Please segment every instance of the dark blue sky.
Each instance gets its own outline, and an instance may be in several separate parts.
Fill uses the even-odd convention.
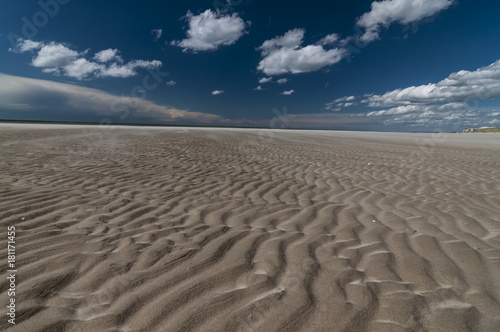
[[[403,131],[428,130],[460,130],[464,127],[500,126],[500,19],[500,4],[495,1],[450,0],[320,1],[254,1],[234,0],[227,5],[222,1],[165,1],[28,0],[1,2],[0,9],[0,119],[21,119],[189,124]]]

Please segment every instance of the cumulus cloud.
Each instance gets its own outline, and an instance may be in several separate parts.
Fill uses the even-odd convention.
[[[13,117],[19,117],[19,112],[38,112],[40,118],[48,112],[64,112],[69,114],[80,113],[91,114],[104,117],[117,116],[148,118],[155,121],[174,122],[213,123],[224,123],[228,120],[218,115],[184,110],[157,104],[143,99],[113,95],[104,91],[71,84],[0,74],[0,110],[5,114],[9,114]]]
[[[188,22],[189,28],[187,32],[187,38],[180,41],[174,41],[170,44],[181,47],[186,51],[208,51],[215,50],[222,45],[232,45],[245,33],[245,29],[247,25],[236,13],[229,15],[225,15],[221,12],[208,9],[204,12],[198,15],[193,15],[189,10],[184,19]]]
[[[79,54],[75,51],[70,49],[63,45],[52,42],[47,45],[42,46],[41,44],[39,45],[40,49],[35,57],[32,61],[32,65],[36,67],[63,67],[69,64],[73,60],[77,58]],[[30,49],[35,49],[34,47]]]
[[[121,62],[123,61],[121,57],[118,54],[119,51],[116,49],[112,49],[111,48],[104,50],[100,51],[95,54],[94,59],[98,61],[99,62],[104,63],[108,62],[112,60],[117,60],[115,61]]]
[[[261,91],[264,90],[260,85],[255,88],[253,90],[257,91]]]
[[[48,67],[50,68],[44,68],[43,67],[42,72],[50,74],[53,74],[55,76],[60,76],[61,72],[59,68],[52,68]]]
[[[9,47],[9,51],[14,52],[24,52],[40,48],[44,45],[40,42],[38,42],[30,40],[24,40],[20,39],[22,40],[18,40],[18,43],[14,49]]]
[[[318,44],[323,45],[328,45],[336,43],[339,39],[340,38],[338,34],[334,33],[326,36],[320,40],[319,39]]]
[[[365,33],[359,39],[364,42],[370,42],[379,39],[379,34],[382,27],[388,27],[391,23],[395,22],[403,24],[410,24],[435,15],[440,12],[448,8],[452,5],[454,0],[384,0],[382,1],[376,1],[371,4],[371,10],[358,18],[357,23],[358,26],[365,29]]]
[[[172,81],[168,81],[166,84],[170,86],[176,85],[176,81],[170,80]]]
[[[418,105],[422,106],[457,105],[457,103],[464,103],[470,101],[486,100],[500,97],[500,60],[498,60],[487,66],[481,67],[474,71],[461,70],[451,74],[446,78],[436,83],[430,83],[425,85],[413,86],[392,90],[380,95],[374,94],[366,95],[360,102],[374,108]],[[346,96],[335,100],[325,105],[327,109],[341,107],[346,103],[356,102],[357,97],[353,96]],[[394,108],[398,110],[404,109],[408,110],[413,108]]]
[[[222,90],[214,90],[213,92],[212,90],[212,95],[219,95],[224,93],[224,91]]]
[[[337,48],[326,50],[320,45],[309,45],[302,47],[305,30],[301,29],[293,29],[281,36],[265,41],[257,50],[261,51],[262,59],[258,65],[257,69],[263,72],[267,75],[277,75],[289,73],[296,74],[317,71],[324,67],[337,63],[346,55],[346,49]]]
[[[376,119],[386,125],[401,125],[417,127],[430,127],[434,130],[445,128],[456,131],[463,129],[465,127],[478,127],[487,124],[494,124],[498,118],[495,111],[489,108],[483,108],[468,104],[459,102],[460,103],[450,103],[439,105],[411,105],[399,106],[383,110],[370,112],[366,114],[366,118]]]
[[[132,76],[136,75],[136,69],[139,68],[152,69],[161,67],[162,63],[157,60],[150,61],[138,60],[134,60],[123,65],[114,63],[105,68],[100,69],[96,74],[97,77],[118,77],[123,78]]]
[[[272,77],[264,77],[259,79],[259,83],[262,84],[272,81]]]
[[[99,71],[106,70],[104,66],[101,65],[94,62],[90,62],[84,58],[80,58],[70,62],[64,66],[64,71],[66,76],[71,77],[78,79],[81,79],[88,76],[90,74]],[[56,67],[51,69],[57,69]]]
[[[155,42],[159,40],[161,37],[163,33],[162,29],[153,29],[152,31],[151,29],[151,34],[155,35],[154,36],[154,40]]]
[[[280,94],[284,95],[290,95],[294,93],[294,92],[293,88],[292,90],[284,91]]]
[[[500,60],[489,65],[473,71],[462,70],[451,74],[445,79],[437,83],[431,83],[426,85],[414,86],[387,92],[382,95],[372,95],[362,101],[373,107],[380,107],[417,104],[418,105],[426,105],[441,104],[455,102],[463,102],[469,100],[481,100],[500,97]]]
[[[62,75],[80,80],[96,77],[128,77],[136,75],[139,68],[152,69],[158,68],[163,64],[157,60],[150,61],[138,60],[133,60],[124,64],[118,50],[111,48],[97,52],[91,60],[85,57],[87,52],[80,53],[61,43],[51,42],[47,44],[30,40],[19,40],[16,48],[11,51],[20,53],[30,51],[36,53],[31,62],[32,66],[42,68],[42,72],[57,75]]]
[[[373,119],[377,119],[387,125],[400,125],[428,127],[433,126],[434,128],[445,127],[451,130],[460,130],[464,127],[475,127],[487,124],[493,125],[500,114],[497,109],[480,106],[479,101],[500,98],[500,59],[491,64],[473,71],[461,70],[451,74],[445,79],[435,83],[392,90],[380,95],[373,94],[362,97],[346,96],[335,100],[325,105],[328,110],[337,111],[350,106],[361,103],[369,107],[380,109],[358,115]]]
[[[262,77],[264,78],[260,78],[258,82],[261,84],[266,84],[264,83],[272,82],[273,77]],[[290,80],[286,78],[284,78],[276,80],[276,83],[282,85],[280,84],[284,84]]]
[[[272,39],[266,41],[257,49],[262,51],[262,55],[268,55],[277,49],[284,47],[286,48],[295,49],[299,47],[302,43],[305,32],[305,30],[301,29],[295,29],[287,31],[283,36],[276,37]]]

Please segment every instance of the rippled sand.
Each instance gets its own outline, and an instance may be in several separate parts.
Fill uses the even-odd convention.
[[[16,225],[17,257],[16,326],[6,323],[7,283],[5,268],[1,269],[1,330],[18,331],[439,331],[500,331],[500,134],[420,134],[177,128],[143,128],[123,127],[103,130],[84,126],[1,125],[0,130],[0,221],[2,225],[1,262],[6,265],[6,226]]]

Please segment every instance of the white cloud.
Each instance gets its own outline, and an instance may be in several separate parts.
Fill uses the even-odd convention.
[[[34,67],[38,67],[42,68],[42,72],[57,75],[63,75],[81,80],[96,77],[128,77],[136,75],[138,68],[144,68],[149,69],[158,68],[163,64],[157,60],[150,61],[138,60],[132,60],[124,65],[118,50],[111,48],[97,52],[92,58],[98,62],[91,61],[85,58],[86,52],[79,53],[60,43],[52,42],[46,44],[29,40],[19,40],[16,49],[10,51],[17,52],[35,51],[37,52],[31,63]]]
[[[262,55],[268,55],[277,49],[282,48],[286,48],[295,49],[299,47],[302,43],[305,32],[305,30],[301,29],[294,29],[288,31],[282,36],[271,39],[266,41],[257,49],[262,51]]]
[[[290,95],[294,93],[294,92],[293,88],[292,90],[284,91],[280,94],[284,95]]]
[[[364,42],[370,42],[379,39],[379,34],[381,27],[388,27],[391,23],[396,22],[403,24],[408,24],[413,23],[425,18],[430,17],[448,8],[452,5],[454,0],[385,0],[381,1],[376,1],[371,4],[371,10],[358,18],[357,25],[365,29],[365,34],[359,38]]]
[[[52,74],[56,76],[60,76],[60,69],[58,68],[53,68],[47,67],[49,68],[44,68],[43,67],[42,72]]]
[[[102,63],[104,63],[108,62],[112,60],[117,60],[115,61],[121,62],[123,61],[121,57],[118,54],[119,51],[116,49],[112,49],[111,48],[104,50],[100,51],[95,54],[94,59]]]
[[[440,105],[411,105],[399,106],[383,110],[370,112],[365,115],[368,118],[376,119],[386,125],[394,125],[417,126],[431,128],[435,130],[441,128],[449,128],[449,130],[460,130],[466,127],[477,127],[495,120],[495,112],[490,109],[468,105],[467,103],[449,103]]]
[[[500,60],[497,61],[488,66],[482,67],[474,71],[469,71],[463,70],[453,73],[443,80],[437,83],[431,83],[426,85],[416,86],[390,91],[382,95],[373,95],[362,101],[373,107],[380,107],[417,104],[418,105],[429,105],[456,102],[463,102],[469,100],[481,100],[500,97]]]
[[[120,77],[124,78],[136,75],[136,68],[152,69],[161,67],[162,63],[157,60],[150,61],[138,60],[133,60],[124,65],[113,63],[108,67],[100,70],[96,75],[99,77]]]
[[[16,52],[24,52],[40,48],[44,45],[40,42],[36,42],[31,40],[24,40],[20,39],[19,41],[18,39],[18,44],[15,49],[9,48],[9,51]]]
[[[104,91],[71,84],[0,74],[0,110],[11,113],[15,116],[18,112],[27,111],[34,111],[43,112],[52,111],[72,113],[84,113],[107,117],[126,115],[132,117],[149,118],[155,121],[172,122],[176,121],[202,123],[225,123],[229,120],[214,114],[188,111],[157,104],[143,99],[113,95]],[[128,110],[130,114],[124,111]]]
[[[189,27],[187,34],[187,38],[180,41],[173,41],[172,44],[181,47],[186,51],[188,50],[197,51],[206,51],[215,50],[222,45],[233,45],[245,32],[246,24],[235,12],[231,15],[224,15],[218,11],[214,12],[210,9],[198,15],[193,15],[189,10],[184,18],[188,21]]]
[[[281,78],[283,79],[279,79],[278,78],[277,83],[281,85],[282,84],[284,84],[288,82],[289,80],[286,78]]]
[[[259,79],[259,83],[262,84],[272,81],[272,77],[264,77]]]
[[[338,111],[342,110],[342,108],[351,106],[356,105],[357,105],[357,102],[355,102],[356,98],[355,96],[346,96],[337,99],[329,103],[325,104],[325,109],[332,111]]]
[[[52,42],[47,45],[42,46],[37,55],[32,61],[32,65],[36,67],[63,67],[67,65],[71,61],[78,57],[78,52],[72,50],[61,44],[57,44]]]
[[[155,35],[154,36],[154,40],[155,42],[160,39],[163,33],[162,29],[153,29],[152,31],[151,29],[151,34]]]
[[[320,45],[308,45],[302,48],[301,46],[305,31],[302,29],[293,29],[283,35],[264,42],[257,50],[260,50],[263,57],[258,66],[257,69],[263,72],[267,75],[278,75],[288,73],[296,74],[317,71],[324,67],[337,63],[343,58],[346,53],[344,49],[337,48],[326,50]]]
[[[326,36],[320,40],[319,39],[318,44],[322,45],[326,45],[333,44],[338,41],[339,41],[339,35],[335,33],[334,33]]]
[[[426,85],[414,86],[389,91],[381,95],[365,95],[361,102],[369,107],[376,108],[385,108],[358,115],[379,121],[387,125],[400,125],[433,128],[449,128],[446,130],[460,130],[464,127],[478,127],[496,120],[500,111],[480,105],[479,101],[500,98],[500,59],[491,64],[473,71],[461,70],[451,74],[446,78],[436,83],[430,83]],[[345,96],[325,105],[328,110],[336,111],[356,104],[359,97]]]
[[[429,111],[431,107],[427,106],[413,105],[408,105],[406,106],[400,106],[393,108],[385,110],[378,111],[374,111],[367,113],[368,118],[369,117],[379,116],[394,115],[399,115],[417,112],[422,111]]]
[[[253,90],[257,91],[261,91],[264,90],[260,85],[255,88]]]
[[[104,70],[104,66],[100,64],[94,62],[90,62],[83,58],[82,58],[72,61],[65,66],[64,65],[64,69],[66,76],[75,78],[80,80],[95,72],[100,70],[100,71]]]
[[[214,90],[213,92],[212,90],[212,95],[217,95],[222,94],[225,92],[222,90]]]
[[[414,106],[429,106],[437,109],[443,105],[447,105],[448,109],[451,105],[464,107],[466,102],[500,98],[500,60],[498,60],[487,66],[479,68],[474,71],[461,70],[451,74],[446,78],[436,83],[397,89],[385,93],[381,95],[371,94],[366,96],[360,102],[370,107],[391,107],[390,112],[382,111],[384,115],[393,114],[402,110],[420,110],[423,108],[411,108]],[[327,109],[334,110],[341,110],[347,104],[357,104],[355,96],[346,96],[335,100],[325,105]]]
[[[176,81],[170,80],[172,81],[168,81],[166,84],[170,86],[176,85]]]

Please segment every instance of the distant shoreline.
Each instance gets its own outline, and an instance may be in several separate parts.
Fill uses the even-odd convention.
[[[203,128],[232,128],[272,130],[308,130],[331,131],[347,131],[370,132],[390,132],[413,133],[440,133],[435,131],[392,131],[370,130],[337,129],[317,128],[276,128],[264,127],[242,126],[233,126],[211,125],[174,124],[159,124],[137,123],[118,123],[113,122],[109,123],[74,121],[57,121],[35,120],[18,120],[0,119],[0,123],[34,124],[49,124],[72,125],[88,125],[97,126],[101,125],[106,126],[112,126],[110,125],[121,126],[146,127],[180,127]],[[462,133],[461,131],[455,133]]]
[[[500,133],[500,127],[492,127],[490,128],[476,129],[476,130],[469,132],[472,133]]]
[[[9,123],[32,124],[52,124],[75,125],[102,125],[106,126],[110,125],[131,126],[148,127],[146,126],[165,127],[198,127],[221,128],[247,128],[264,129],[267,127],[256,127],[234,126],[217,126],[201,125],[179,124],[159,124],[137,123],[124,123],[112,122],[108,123],[98,122],[74,121],[57,121],[35,120],[16,120],[0,119],[0,123]]]

